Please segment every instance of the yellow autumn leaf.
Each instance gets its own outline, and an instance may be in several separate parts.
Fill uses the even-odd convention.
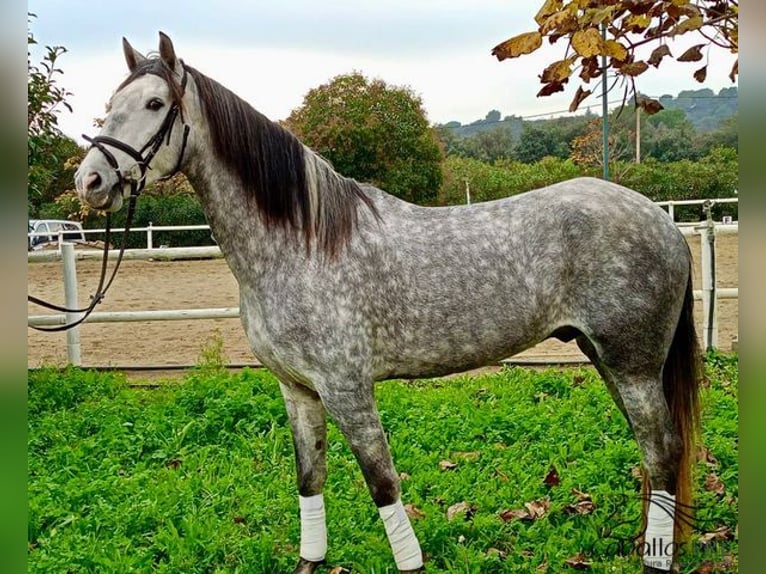
[[[547,35],[552,32],[555,31],[560,34],[565,34],[575,29],[577,25],[577,19],[567,10],[562,10],[548,17],[541,25],[540,31],[542,35]]]
[[[620,43],[614,40],[609,39],[604,42],[604,55],[611,57],[619,61],[623,61],[627,58],[628,52],[626,48]]]
[[[703,20],[702,16],[694,16],[685,20],[672,28],[668,35],[672,36],[682,34],[686,32],[697,30],[703,26]]]
[[[548,17],[560,10],[563,4],[562,0],[546,0],[543,5],[537,13],[534,18],[539,26],[543,26],[543,24]]]
[[[557,61],[549,65],[543,72],[541,78],[541,83],[560,82],[571,75],[571,67],[574,62],[575,58],[570,58],[558,61]]]
[[[494,55],[501,61],[507,58],[514,58],[522,55],[531,53],[538,49],[542,44],[542,37],[540,33],[535,31],[520,34],[496,46],[492,51],[492,55]]]
[[[588,23],[600,25],[606,21],[607,22],[611,21],[615,6],[609,6],[599,9],[591,9],[586,12],[585,19]]]
[[[634,77],[640,75],[648,69],[648,64],[643,61],[639,61],[631,63],[620,66],[619,70],[623,75],[630,76]]]
[[[647,28],[652,22],[652,17],[648,14],[632,14],[628,16],[624,19],[625,28],[626,27],[630,28],[643,29]]]
[[[603,41],[598,31],[594,28],[589,28],[585,30],[579,30],[572,35],[571,43],[573,48],[579,55],[587,58],[601,53],[603,48]]]

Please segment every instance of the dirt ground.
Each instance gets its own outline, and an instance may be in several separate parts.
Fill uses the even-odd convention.
[[[232,364],[257,364],[251,354],[238,319],[85,324],[80,327],[82,366],[107,367],[128,367],[145,366],[170,367],[196,364],[203,349],[220,336],[226,361]],[[239,306],[237,285],[223,259],[166,262],[156,261],[125,261],[104,302],[97,308],[99,312],[232,307]],[[66,364],[66,335],[62,333],[44,333],[28,328],[28,367]],[[53,302],[64,303],[61,262],[28,264],[28,293]],[[734,235],[716,237],[716,271],[718,287],[738,287],[738,237]],[[530,361],[545,360],[585,360],[575,344],[548,340],[514,357]],[[738,299],[718,301],[719,320],[718,347],[728,351],[738,333]],[[79,261],[77,267],[80,302],[84,304],[97,285],[100,266],[98,261]],[[689,238],[695,261],[695,288],[699,288],[699,237]],[[28,315],[45,314],[45,310],[29,304]],[[701,326],[701,312],[697,309],[697,321]]]

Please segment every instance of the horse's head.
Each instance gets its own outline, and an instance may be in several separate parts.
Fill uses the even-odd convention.
[[[130,75],[117,89],[110,100],[101,132],[94,138],[84,137],[93,144],[75,175],[75,184],[80,200],[94,208],[109,211],[118,211],[130,193],[137,194],[147,185],[172,175],[180,168],[184,156],[189,128],[184,122],[183,101],[187,80],[187,73],[182,61],[177,58],[170,38],[160,32],[159,57],[148,58],[137,52],[123,37],[123,48]]]

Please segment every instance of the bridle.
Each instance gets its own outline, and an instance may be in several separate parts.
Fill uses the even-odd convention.
[[[117,176],[120,188],[130,184],[130,193],[123,240],[110,278],[106,282],[107,266],[111,224],[109,211],[106,215],[106,227],[100,278],[96,292],[90,296],[90,303],[84,308],[74,309],[50,303],[28,294],[28,301],[52,310],[67,313],[83,313],[83,315],[73,322],[53,327],[29,326],[39,331],[53,332],[68,330],[82,323],[102,300],[113,281],[120,266],[127,243],[127,237],[132,223],[136,200],[146,186],[146,172],[151,168],[150,163],[164,143],[169,146],[173,128],[179,115],[183,126],[182,147],[174,169],[168,174],[162,177],[157,181],[164,181],[174,176],[180,169],[185,153],[190,127],[184,120],[179,98],[170,107],[162,123],[156,132],[143,147],[139,150],[115,138],[100,135],[92,137],[83,134],[83,138],[102,153]],[[135,160],[140,170],[140,175],[138,179],[122,172],[116,159],[107,146],[120,150]],[[181,98],[185,93],[188,72],[183,62],[179,60],[183,73],[181,84]]]

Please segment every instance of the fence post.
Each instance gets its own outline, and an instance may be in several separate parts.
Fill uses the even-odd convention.
[[[61,246],[63,273],[64,277],[65,307],[75,309],[79,307],[78,299],[76,273],[76,264],[74,244],[70,242],[63,242]],[[69,363],[75,366],[81,366],[81,352],[79,327],[74,327],[66,331],[67,343],[67,356]],[[82,315],[79,313],[66,313],[66,322],[69,323],[76,321]]]
[[[148,224],[147,229],[147,249],[153,249],[153,238],[152,223],[151,220]]]
[[[717,301],[715,267],[715,225],[712,218],[711,208],[714,202],[707,202],[702,206],[708,216],[704,225],[699,226],[701,238],[701,262],[702,280],[703,348],[706,350],[717,347]]]
[[[674,205],[672,199],[668,204],[668,213],[672,221],[675,221],[674,216]]]

